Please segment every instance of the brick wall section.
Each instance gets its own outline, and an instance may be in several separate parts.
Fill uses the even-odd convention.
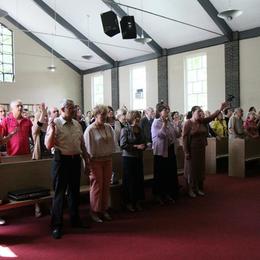
[[[168,56],[166,55],[159,58],[158,59],[158,102],[160,102],[162,100],[166,103],[168,104]]]
[[[117,110],[119,107],[119,68],[117,67],[115,67],[111,69],[111,88],[112,94],[112,106],[114,110]]]
[[[232,95],[235,97],[231,104],[233,108],[234,107],[239,107],[240,105],[240,76],[239,49],[239,40],[236,40],[231,42],[225,43],[225,86],[226,84],[225,91],[226,97],[227,99],[228,95]]]

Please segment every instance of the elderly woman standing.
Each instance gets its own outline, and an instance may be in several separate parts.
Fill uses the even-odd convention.
[[[112,154],[115,150],[114,133],[113,129],[109,124],[105,123],[108,111],[107,106],[101,105],[97,105],[94,109],[93,114],[95,118],[95,122],[88,126],[84,134],[84,138],[87,151],[90,157],[90,202],[91,212],[92,219],[96,222],[103,223],[102,217],[106,220],[111,220],[111,216],[107,212],[108,207],[109,193],[110,183],[112,172]]]
[[[151,130],[152,136],[153,145],[154,161],[154,187],[153,191],[155,196],[157,200],[160,204],[164,204],[164,201],[173,201],[177,198],[178,192],[177,164],[174,146],[174,143],[176,143],[176,138],[180,137],[181,129],[174,127],[172,123],[169,119],[169,108],[165,103],[160,103],[156,106],[158,118],[154,119]]]
[[[189,194],[190,197],[196,197],[196,193],[199,195],[204,196],[203,185],[205,177],[205,147],[207,144],[207,124],[213,120],[219,113],[227,107],[227,103],[222,103],[221,107],[208,117],[205,118],[203,110],[200,107],[196,106],[192,108],[192,118],[187,120],[184,125],[183,132],[183,145],[185,156],[185,176],[188,182]]]
[[[121,129],[125,127],[127,123],[126,114],[127,116],[127,110],[121,108],[116,111],[116,119],[114,126],[115,135],[116,149],[117,151],[121,151],[120,146],[120,139]]]
[[[123,164],[123,168],[124,172],[123,177],[123,199],[127,209],[132,212],[136,210],[142,210],[140,203],[141,200],[144,200],[144,184],[143,161],[143,157],[142,153],[146,147],[146,140],[144,136],[143,131],[139,125],[141,117],[141,114],[137,111],[128,111],[127,117],[128,125],[122,128],[120,139],[120,147],[122,148]]]

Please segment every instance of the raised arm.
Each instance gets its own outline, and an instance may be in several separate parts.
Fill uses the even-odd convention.
[[[218,109],[208,117],[207,117],[203,119],[202,118],[202,122],[207,124],[208,123],[215,119],[221,111],[225,110],[225,109],[229,108],[229,103],[227,102],[223,102],[220,107],[220,109]]]

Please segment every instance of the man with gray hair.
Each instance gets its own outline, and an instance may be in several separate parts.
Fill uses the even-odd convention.
[[[33,136],[31,130],[32,126],[32,122],[28,119],[23,117],[22,115],[23,111],[23,104],[21,100],[15,100],[10,103],[11,111],[7,117],[3,119],[2,123],[3,131],[3,137],[7,136],[12,133],[13,135],[11,139],[7,142],[7,154],[12,156],[17,155],[31,154],[30,153],[30,149],[29,138]]]
[[[151,107],[147,107],[145,111],[145,116],[142,118],[140,122],[140,126],[143,130],[145,140],[148,147],[151,147],[152,140],[151,133],[151,128],[155,115],[154,109]]]
[[[236,108],[232,116],[229,121],[228,126],[229,135],[229,139],[240,138],[244,138],[245,136],[245,134],[243,124],[243,118],[242,120],[243,114],[243,109],[241,108]]]
[[[63,214],[63,208],[65,193],[67,189],[68,205],[70,213],[70,219],[72,227],[84,227],[79,216],[79,206],[81,163],[81,154],[87,164],[87,155],[83,137],[82,129],[79,123],[73,119],[75,106],[73,101],[69,99],[64,99],[61,104],[61,115],[49,123],[45,139],[45,144],[48,149],[55,148],[54,157],[52,163],[52,172],[54,195],[52,209],[51,225],[52,227],[52,235],[54,239],[58,239],[62,236]]]

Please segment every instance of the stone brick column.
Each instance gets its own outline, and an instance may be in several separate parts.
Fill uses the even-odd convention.
[[[225,94],[228,99],[228,95],[232,95],[235,97],[231,103],[232,107],[239,107],[240,105],[240,67],[239,46],[238,33],[235,32],[233,36],[234,41],[226,43],[225,44]]]

